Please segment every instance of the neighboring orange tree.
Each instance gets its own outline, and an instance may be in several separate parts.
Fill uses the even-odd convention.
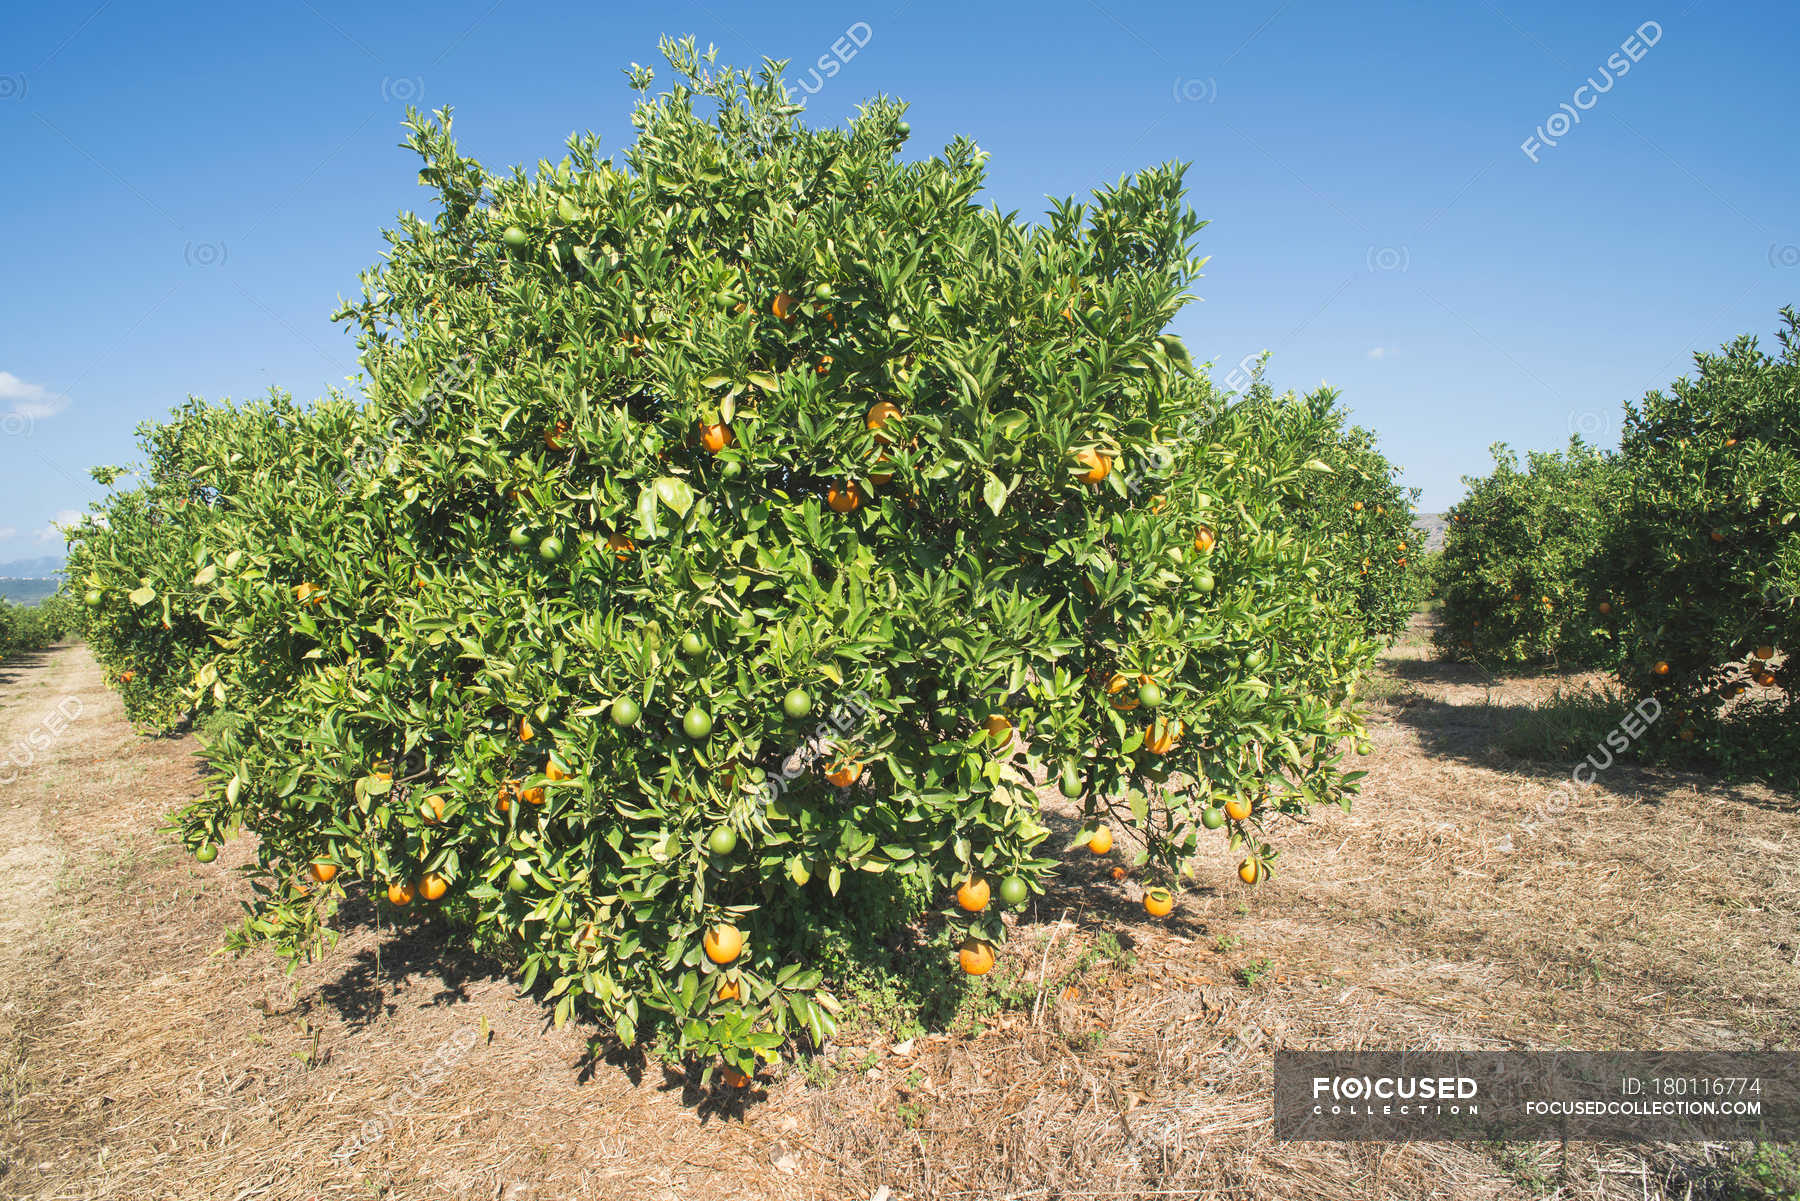
[[[94,649],[143,721],[202,720],[210,783],[180,825],[202,858],[238,827],[256,835],[256,902],[241,934],[300,952],[318,945],[346,888],[367,888],[396,908],[444,907],[477,945],[505,950],[562,1021],[579,1009],[686,1056],[723,1056],[736,1081],[798,1033],[823,1038],[835,1008],[817,951],[834,930],[897,927],[940,905],[966,971],[986,970],[1007,908],[1046,888],[1050,863],[1037,789],[1057,786],[1085,815],[1072,843],[1110,844],[1109,824],[1135,823],[1162,875],[1222,839],[1250,883],[1270,871],[1269,823],[1354,791],[1343,750],[1363,729],[1349,696],[1376,648],[1361,611],[1324,583],[1343,568],[1328,532],[1290,518],[1322,477],[1312,449],[1270,438],[1256,411],[1222,404],[1166,330],[1200,268],[1179,168],[1151,169],[1027,225],[978,204],[984,155],[967,139],[908,163],[901,106],[871,102],[846,129],[805,129],[772,70],[753,76],[717,66],[685,43],[664,45],[679,82],[659,97],[636,69],[638,139],[615,164],[579,137],[563,162],[493,175],[455,149],[447,112],[409,122],[436,214],[405,218],[343,317],[359,334],[367,402],[189,407],[145,434],[146,475],[72,536],[71,583],[87,595]]]
[[[1612,603],[1590,595],[1594,562],[1616,505],[1621,473],[1611,457],[1573,437],[1566,452],[1530,452],[1522,472],[1516,454],[1501,443],[1492,447],[1495,468],[1488,477],[1465,479],[1468,494],[1449,511],[1443,554],[1434,565],[1434,582],[1442,601],[1441,622],[1434,637],[1441,654],[1494,666],[1560,665],[1593,667],[1610,665],[1617,656],[1609,625]]]
[[[1667,713],[1653,727],[1652,744],[1683,743],[1717,761],[1795,782],[1800,752],[1800,558],[1800,320],[1792,308],[1783,309],[1779,354],[1771,356],[1746,334],[1716,353],[1696,355],[1696,373],[1627,407],[1621,450],[1622,492],[1596,567],[1596,595],[1606,602],[1620,650],[1619,679],[1633,694],[1659,697]]]
[[[1294,519],[1307,527],[1329,555],[1333,569],[1321,575],[1319,586],[1331,590],[1359,612],[1365,631],[1390,643],[1407,625],[1424,600],[1427,581],[1422,566],[1425,534],[1414,525],[1418,490],[1404,488],[1396,479],[1399,469],[1378,450],[1373,432],[1350,424],[1335,389],[1324,387],[1303,396],[1290,392],[1277,395],[1262,381],[1260,370],[1239,405],[1252,416],[1257,440],[1268,454],[1283,446],[1304,457],[1307,465],[1291,508]]]

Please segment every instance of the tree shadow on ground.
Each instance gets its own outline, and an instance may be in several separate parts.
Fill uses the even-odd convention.
[[[0,686],[17,682],[29,674],[42,668],[55,651],[62,648],[62,644],[56,644],[48,648],[15,652],[0,663]]]
[[[441,1006],[469,1000],[471,985],[504,980],[509,974],[501,960],[461,946],[454,924],[436,916],[396,925],[392,912],[378,909],[369,893],[358,889],[348,895],[338,911],[337,928],[346,937],[370,930],[377,935],[377,945],[358,949],[336,979],[320,985],[316,995],[351,1028],[360,1028],[396,1011],[399,987],[417,979],[435,983],[437,987],[430,1000]]]

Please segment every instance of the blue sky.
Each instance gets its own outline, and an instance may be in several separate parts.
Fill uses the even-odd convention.
[[[1461,475],[1486,471],[1488,443],[1554,448],[1575,431],[1610,445],[1622,402],[1685,372],[1692,354],[1747,331],[1767,335],[1800,288],[1799,164],[1788,127],[1800,90],[1791,66],[1790,5],[1470,3],[1163,5],[1089,2],[570,6],[444,0],[428,8],[277,1],[268,5],[36,6],[14,10],[0,55],[0,136],[15,177],[0,203],[9,235],[0,252],[0,562],[56,551],[48,523],[98,496],[86,468],[133,458],[132,428],[192,395],[248,397],[276,384],[308,398],[355,376],[353,344],[327,316],[381,251],[380,231],[399,210],[427,203],[398,140],[405,102],[455,106],[461,144],[493,168],[559,156],[568,133],[592,128],[617,150],[630,135],[624,65],[654,62],[658,34],[693,34],[739,64],[785,56],[803,73],[860,21],[863,46],[808,102],[811,121],[835,123],[877,91],[910,100],[914,155],[967,133],[991,153],[989,200],[1024,214],[1153,162],[1185,159],[1211,265],[1176,329],[1222,379],[1246,356],[1270,349],[1276,386],[1334,384],[1435,511],[1459,496]],[[1603,93],[1577,91],[1629,42],[1629,69]],[[1564,103],[1582,120],[1564,131],[1547,124]]]

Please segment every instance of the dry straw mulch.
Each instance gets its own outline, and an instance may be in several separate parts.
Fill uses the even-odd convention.
[[[170,844],[158,826],[197,787],[187,743],[134,737],[83,648],[66,647],[0,667],[0,747],[11,747],[70,697],[82,712],[0,797],[0,1198],[257,1201],[261,1199],[864,1198],[1467,1198],[1704,1196],[1727,1149],[1276,1143],[1269,1124],[1272,1047],[1794,1047],[1800,982],[1800,849],[1792,797],[1619,767],[1548,817],[1539,811],[1567,768],[1509,761],[1493,745],[1498,726],[1554,682],[1489,680],[1422,660],[1416,634],[1391,657],[1392,695],[1378,706],[1369,786],[1351,814],[1327,813],[1284,840],[1280,875],[1252,893],[1237,886],[1222,845],[1167,923],[1143,917],[1137,880],[1111,881],[1099,863],[1071,859],[1057,894],[1019,922],[1002,958],[1025,1000],[969,1030],[832,1050],[806,1075],[790,1066],[746,1096],[721,1096],[654,1065],[589,1060],[584,1029],[559,1030],[489,962],[447,948],[429,924],[398,930],[358,921],[332,954],[287,976],[272,958],[215,953],[243,895],[240,843],[203,868]]]

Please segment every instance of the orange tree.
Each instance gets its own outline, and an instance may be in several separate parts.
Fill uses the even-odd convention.
[[[1323,387],[1302,397],[1290,392],[1277,396],[1261,379],[1261,368],[1240,404],[1252,417],[1257,439],[1268,454],[1281,445],[1304,455],[1308,466],[1290,508],[1295,518],[1309,526],[1335,565],[1321,585],[1335,589],[1361,616],[1363,627],[1372,636],[1390,641],[1401,632],[1423,601],[1427,581],[1422,565],[1425,534],[1414,526],[1417,490],[1402,487],[1396,478],[1400,470],[1378,450],[1373,432],[1350,424],[1335,389]]]
[[[299,952],[317,945],[345,889],[367,887],[394,907],[444,906],[478,945],[504,948],[561,1021],[578,1010],[745,1073],[796,1034],[825,1035],[834,1007],[816,952],[831,930],[901,924],[942,903],[967,971],[990,966],[1002,909],[1044,889],[1049,865],[1037,791],[1051,781],[1083,812],[1077,844],[1114,823],[1136,823],[1162,871],[1222,838],[1253,883],[1274,863],[1267,824],[1354,791],[1341,746],[1362,732],[1350,695],[1375,648],[1354,608],[1320,584],[1338,568],[1315,530],[1286,520],[1308,477],[1307,452],[1262,438],[1252,413],[1221,406],[1166,328],[1199,269],[1179,168],[1150,169],[1029,225],[976,205],[984,155],[964,139],[923,162],[897,158],[908,132],[899,104],[871,102],[845,130],[803,128],[772,67],[753,77],[666,42],[677,86],[651,97],[649,71],[635,69],[637,141],[614,163],[585,136],[562,162],[496,176],[456,150],[447,113],[408,121],[437,214],[405,217],[344,318],[359,334],[367,401],[193,415],[140,488],[117,495],[75,548],[104,664],[156,663],[147,715],[206,709],[210,787],[181,817],[186,840],[204,855],[237,827],[256,834],[256,901],[241,934]],[[1127,484],[1141,464],[1155,464],[1155,491]]]
[[[1652,745],[1676,741],[1731,764],[1774,771],[1790,782],[1800,746],[1800,675],[1793,656],[1800,643],[1800,375],[1800,322],[1790,307],[1782,311],[1779,355],[1770,356],[1747,334],[1713,354],[1696,355],[1696,373],[1627,407],[1620,452],[1625,483],[1617,515],[1596,566],[1596,594],[1605,597],[1621,652],[1618,675],[1628,690],[1659,698],[1667,713],[1653,726]]]
[[[1593,559],[1600,550],[1617,497],[1620,473],[1611,456],[1573,438],[1566,452],[1529,452],[1522,472],[1516,455],[1501,443],[1492,447],[1495,469],[1486,478],[1465,478],[1468,494],[1450,510],[1442,555],[1434,565],[1434,582],[1442,600],[1441,623],[1434,638],[1441,654],[1495,665],[1518,666],[1553,662],[1574,666],[1606,666],[1616,657],[1608,623],[1614,603],[1592,593]]]

